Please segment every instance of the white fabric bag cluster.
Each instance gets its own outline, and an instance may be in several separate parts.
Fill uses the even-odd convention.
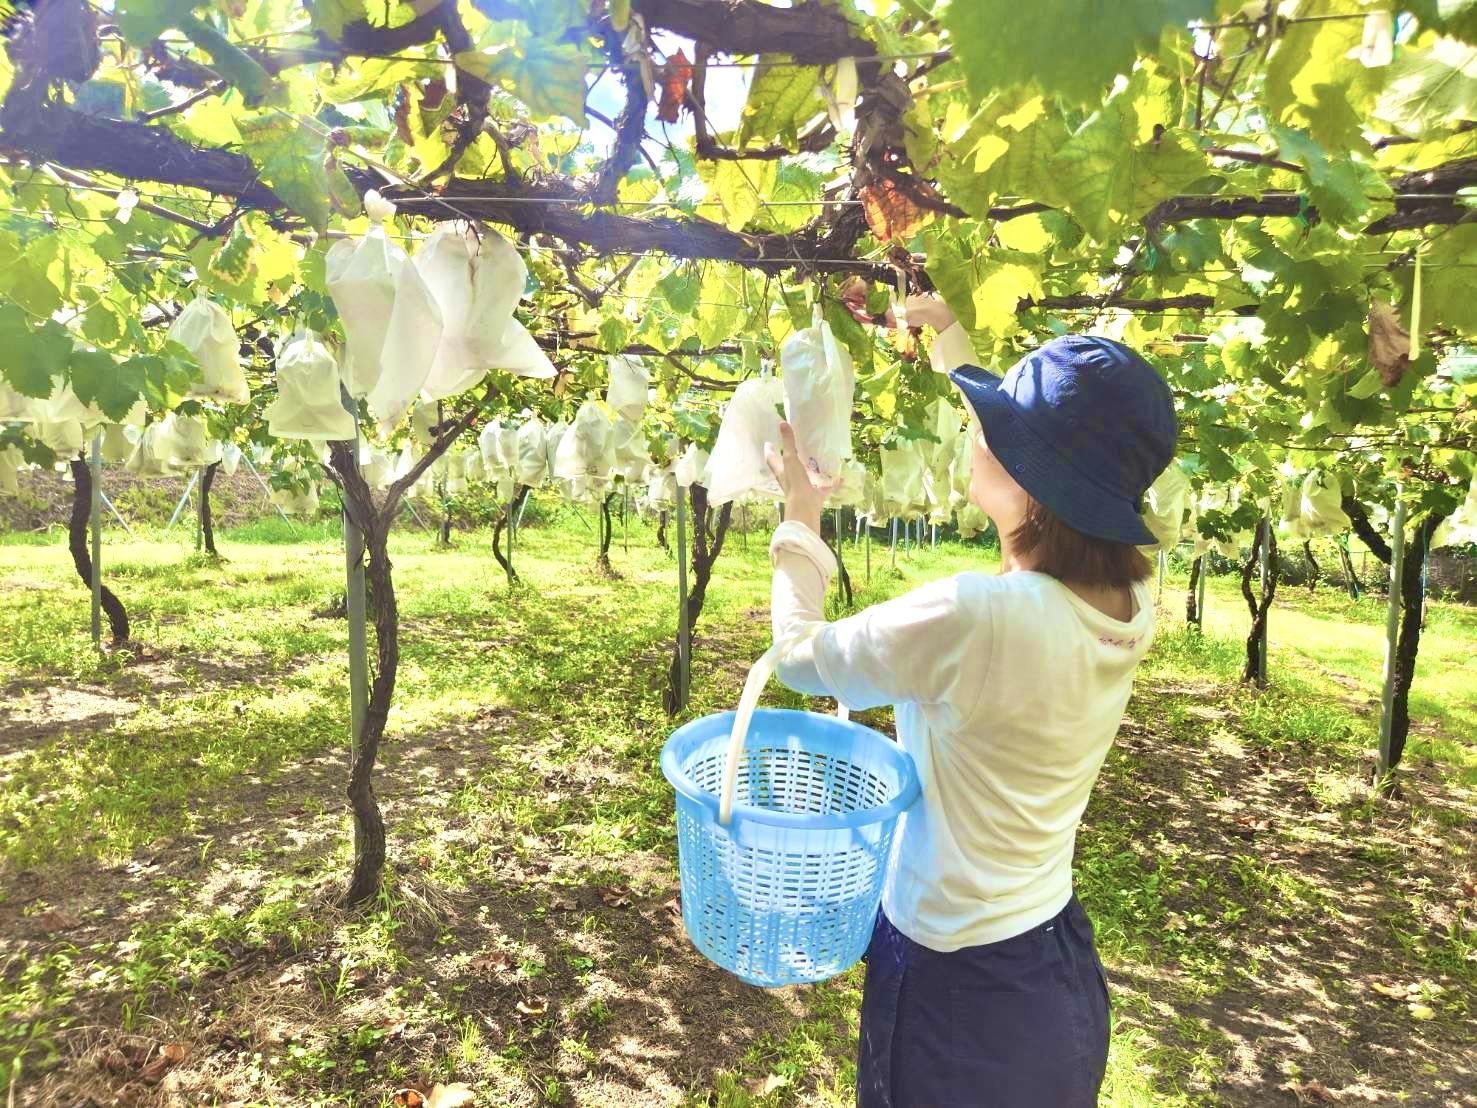
[[[541,485],[547,478],[549,468],[546,447],[547,429],[538,415],[533,415],[518,427],[516,435],[517,458],[516,477],[519,484],[534,487]]]
[[[421,274],[405,252],[387,238],[383,224],[395,214],[395,206],[371,190],[364,199],[371,226],[361,240],[337,242],[325,257],[326,283],[343,323],[349,351],[343,380],[354,398],[366,397],[385,434],[400,422],[426,383],[439,352],[444,326],[441,308]]]
[[[614,423],[612,433],[615,458],[614,474],[633,484],[641,479],[650,460],[645,433],[640,423],[631,421],[623,415],[618,415]]]
[[[227,442],[222,445],[221,469],[229,476],[233,476],[237,471],[243,456],[241,449],[235,443]]]
[[[319,507],[319,498],[316,486],[309,483],[304,490],[293,487],[274,489],[270,496],[271,502],[287,514],[308,517],[315,515]]]
[[[708,466],[706,480],[710,503],[717,507],[757,491],[773,497],[782,493],[766,461],[765,446],[772,443],[778,451],[781,442],[778,406],[784,402],[784,386],[771,376],[746,379],[737,386],[724,411],[717,439]]]
[[[882,505],[888,515],[908,518],[920,514],[924,503],[924,457],[916,441],[906,441],[890,448],[883,448],[881,452],[882,468]]]
[[[167,455],[161,453],[157,445],[161,430],[161,423],[154,423],[144,428],[135,449],[124,466],[125,471],[141,477],[163,476],[173,472]]]
[[[608,361],[610,380],[606,394],[606,403],[616,413],[634,423],[640,423],[647,403],[650,378],[648,370],[635,358],[623,355],[614,355]]]
[[[108,424],[103,429],[100,453],[101,459],[105,464],[118,465],[124,464],[133,452],[135,443],[128,435],[126,426],[119,424]]]
[[[555,476],[555,466],[558,450],[569,427],[568,421],[561,419],[547,425],[545,432],[544,444],[546,463],[546,478]]]
[[[1179,541],[1190,494],[1189,479],[1177,463],[1172,462],[1155,481],[1145,495],[1143,515],[1144,522],[1156,540],[1156,547],[1173,548]]]
[[[852,457],[851,426],[855,381],[851,356],[838,342],[817,311],[813,326],[793,333],[782,344],[780,355],[787,421],[794,427],[800,456],[809,471],[823,484],[831,484],[839,477],[842,463]]]
[[[203,374],[201,381],[191,385],[188,396],[226,404],[246,404],[249,400],[249,389],[241,363],[239,338],[226,311],[203,295],[199,295],[180,312],[169,328],[167,337],[189,350],[201,367]]]
[[[827,500],[828,507],[845,507],[860,508],[864,502],[868,474],[865,465],[858,461],[852,461],[844,464],[840,475]]]
[[[358,461],[362,475],[369,487],[380,492],[387,488],[393,480],[394,463],[386,451],[366,444],[361,447]]]
[[[200,418],[172,412],[166,416],[159,426],[154,448],[168,464],[174,467],[189,468],[209,465],[221,459],[220,444],[209,440],[204,422]]]
[[[583,477],[607,477],[615,465],[614,435],[611,422],[595,401],[587,400],[578,409],[575,420],[563,437],[556,453],[554,473],[557,478],[568,480]]]
[[[23,454],[14,444],[0,448],[0,495],[19,496],[19,489],[17,475],[23,463]]]
[[[300,332],[279,351],[276,364],[278,396],[265,410],[269,432],[274,438],[328,441],[346,441],[356,438],[356,421],[341,403],[339,372],[332,352],[310,332]]]
[[[1432,536],[1430,546],[1432,550],[1445,546],[1477,543],[1477,475],[1474,475],[1466,497],[1456,511],[1439,525]]]
[[[709,454],[692,442],[676,462],[673,473],[676,485],[681,489],[685,489],[695,484],[701,484],[709,462]]]
[[[1310,537],[1321,537],[1341,533],[1349,529],[1352,523],[1342,507],[1342,486],[1337,476],[1320,469],[1314,469],[1304,480],[1300,490],[1299,505],[1302,522]]]
[[[535,378],[552,378],[557,371],[513,313],[526,288],[527,267],[513,246],[495,232],[485,231],[479,239],[470,227],[441,224],[415,256],[415,265],[440,310],[444,325],[433,364],[424,386],[425,395],[440,400],[475,386],[491,369],[500,369]]]

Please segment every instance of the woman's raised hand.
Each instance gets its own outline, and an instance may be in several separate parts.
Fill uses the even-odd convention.
[[[819,534],[821,514],[827,492],[816,487],[800,455],[793,427],[787,422],[781,422],[780,427],[782,442],[778,451],[773,443],[766,443],[766,461],[785,497],[785,518],[803,523]]]

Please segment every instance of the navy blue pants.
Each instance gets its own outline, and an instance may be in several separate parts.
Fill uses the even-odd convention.
[[[1056,917],[1020,935],[998,942],[941,954],[902,936],[881,912],[869,947],[861,1018],[857,1084],[858,1108],[1080,1108],[1095,1105],[1106,1067],[1109,1035],[1109,1004],[1105,977],[1094,947],[1092,925],[1075,896]]]

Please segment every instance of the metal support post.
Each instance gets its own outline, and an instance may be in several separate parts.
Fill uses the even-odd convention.
[[[365,547],[363,531],[352,521],[345,501],[343,520],[346,566],[346,607],[348,618],[348,643],[351,717],[350,740],[350,765],[357,758],[367,713],[368,673],[365,568]],[[356,402],[341,387],[341,400],[345,408],[355,417],[356,429],[353,451],[354,465],[358,467],[359,445]]]
[[[102,473],[101,452],[101,430],[93,438],[90,463],[91,477],[91,498],[90,513],[92,573],[91,586],[91,632],[95,649],[101,650],[101,477]]]
[[[687,489],[678,487],[676,501],[676,516],[679,606],[678,619],[678,677],[676,693],[678,711],[685,709],[688,702],[690,675],[691,630],[688,615],[687,549],[686,543],[687,515],[686,503]]]
[[[1196,610],[1196,621],[1197,629],[1203,632],[1206,598],[1206,581],[1209,571],[1208,551],[1201,559],[1201,569],[1197,587],[1198,592]]]
[[[115,506],[107,496],[105,492],[100,492],[100,496],[103,504],[109,511],[129,536],[131,538],[135,537],[128,523],[121,515]]]
[[[200,475],[198,468],[191,478],[184,492],[176,506],[164,530],[168,532],[176,522],[191,495]]]
[[[1265,530],[1260,550],[1259,564],[1261,597],[1265,598],[1267,593],[1270,561],[1270,549],[1273,538],[1273,521],[1269,511],[1264,517]],[[1260,639],[1258,676],[1260,685],[1265,685],[1267,678],[1268,630],[1270,619],[1270,607],[1263,616],[1260,633]]]
[[[258,482],[270,500],[271,494],[270,486],[266,483],[248,455],[243,452],[242,461]],[[289,528],[290,532],[295,535],[295,528],[291,520],[280,506],[273,502],[273,506],[279,515]]]
[[[1386,652],[1381,703],[1378,762],[1376,781],[1382,780],[1391,768],[1390,752],[1398,637],[1402,604],[1400,594],[1403,571],[1406,506],[1401,494],[1402,490],[1397,489],[1397,499],[1391,530],[1391,552],[1386,634]]]

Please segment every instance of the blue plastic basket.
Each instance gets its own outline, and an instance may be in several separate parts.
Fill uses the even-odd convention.
[[[683,920],[691,940],[706,957],[749,983],[770,987],[823,980],[853,966],[864,953],[872,933],[898,817],[915,801],[920,789],[912,759],[885,735],[842,719],[794,710],[754,710],[735,763],[731,817],[725,826],[721,816],[724,777],[739,711],[703,717],[672,733],[660,758],[663,772],[676,791]]]

